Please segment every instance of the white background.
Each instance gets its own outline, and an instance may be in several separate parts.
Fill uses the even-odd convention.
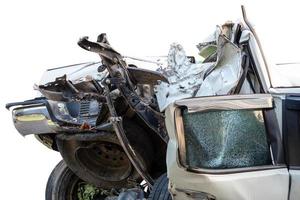
[[[173,42],[182,43],[188,55],[196,55],[197,51],[195,45],[213,31],[216,25],[229,20],[234,20],[241,17],[240,5],[244,4],[248,10],[248,15],[257,27],[268,58],[273,62],[283,62],[298,61],[299,43],[299,30],[300,8],[298,4],[287,1],[280,3],[273,1],[251,1],[247,2],[235,1],[170,1],[75,1],[57,1],[12,0],[0,2],[0,92],[0,120],[1,125],[0,134],[0,200],[44,200],[44,191],[48,176],[60,158],[59,154],[46,148],[31,136],[24,138],[18,134],[11,121],[11,113],[3,108],[6,102],[21,101],[34,97],[33,84],[38,82],[43,71],[48,68],[88,61],[98,61],[98,56],[81,49],[76,44],[79,37],[87,35],[95,40],[99,33],[106,32],[111,45],[124,55],[136,56],[151,55],[167,55],[169,46]]]

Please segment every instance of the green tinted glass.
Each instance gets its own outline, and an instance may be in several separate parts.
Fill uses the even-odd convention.
[[[267,142],[265,126],[262,111],[260,110],[232,110],[226,111],[220,110],[222,111],[216,111],[192,113],[183,112],[183,118],[186,148],[186,164],[193,168],[221,169],[247,167],[265,165],[271,164],[271,160],[269,146]]]

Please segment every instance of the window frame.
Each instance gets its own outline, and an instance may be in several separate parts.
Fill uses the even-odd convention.
[[[177,162],[180,167],[184,168],[189,171],[200,173],[211,174],[222,174],[237,173],[255,171],[275,169],[282,168],[286,168],[286,165],[283,163],[279,163],[274,162],[274,158],[272,146],[269,141],[267,141],[270,148],[270,152],[272,160],[272,164],[259,166],[247,167],[224,169],[220,169],[194,168],[187,165],[186,160],[186,149],[184,129],[182,113],[182,108],[187,108],[188,113],[202,112],[206,111],[229,110],[248,110],[261,109],[262,111],[267,110],[272,110],[274,106],[273,105],[273,97],[269,94],[253,94],[249,95],[233,95],[221,96],[201,97],[179,100],[174,103],[175,107],[174,114],[174,121],[178,145],[177,150]],[[267,127],[266,128],[267,139],[269,139],[269,131]],[[264,115],[265,126],[267,126],[265,113]],[[275,130],[275,134],[280,134],[279,130]],[[274,121],[270,122],[273,124],[278,122]]]

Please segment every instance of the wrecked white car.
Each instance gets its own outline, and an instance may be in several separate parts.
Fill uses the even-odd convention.
[[[100,34],[96,42],[89,41],[87,37],[81,38],[78,43],[83,49],[99,54],[101,62],[80,64],[48,70],[44,75],[40,84],[35,86],[41,96],[31,100],[7,104],[7,108],[13,107],[13,121],[16,128],[22,135],[34,134],[45,145],[60,152],[63,159],[52,172],[47,185],[46,200],[145,199],[208,199],[213,200],[244,199],[248,200],[257,199],[298,199],[300,195],[297,189],[300,184],[299,168],[300,164],[299,151],[299,120],[300,98],[299,93],[291,87],[286,89],[272,87],[268,67],[255,32],[244,15],[244,20],[236,22],[228,22],[221,26],[217,26],[216,31],[205,41],[197,45],[203,61],[199,62],[193,57],[187,56],[181,45],[172,44],[167,58],[161,57],[154,61],[126,58],[112,48],[104,34]],[[153,71],[140,68],[146,61],[159,69]]]
[[[154,199],[202,199],[211,200],[244,199],[248,200],[257,199],[299,199],[300,195],[298,188],[300,183],[299,172],[299,144],[300,140],[299,133],[300,100],[299,89],[296,85],[287,87],[273,87],[270,78],[270,74],[257,37],[252,27],[244,16],[244,20],[237,23],[228,23],[217,28],[214,39],[198,46],[202,49],[209,48],[211,44],[215,45],[215,49],[209,51],[203,63],[197,64],[188,63],[183,51],[179,46],[175,47],[174,59],[167,73],[172,74],[170,83],[160,83],[157,88],[157,98],[161,111],[165,109],[166,127],[169,137],[167,153],[167,173],[159,178],[155,184],[152,191]]]

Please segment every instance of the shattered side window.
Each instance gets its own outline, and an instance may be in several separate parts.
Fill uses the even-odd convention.
[[[271,164],[271,159],[269,147],[267,142],[266,133],[262,111],[260,110],[226,110],[192,113],[188,113],[185,109],[183,112],[183,120],[185,137],[186,155],[186,163],[190,168],[195,168],[219,169],[249,167],[256,166],[267,165]]]

